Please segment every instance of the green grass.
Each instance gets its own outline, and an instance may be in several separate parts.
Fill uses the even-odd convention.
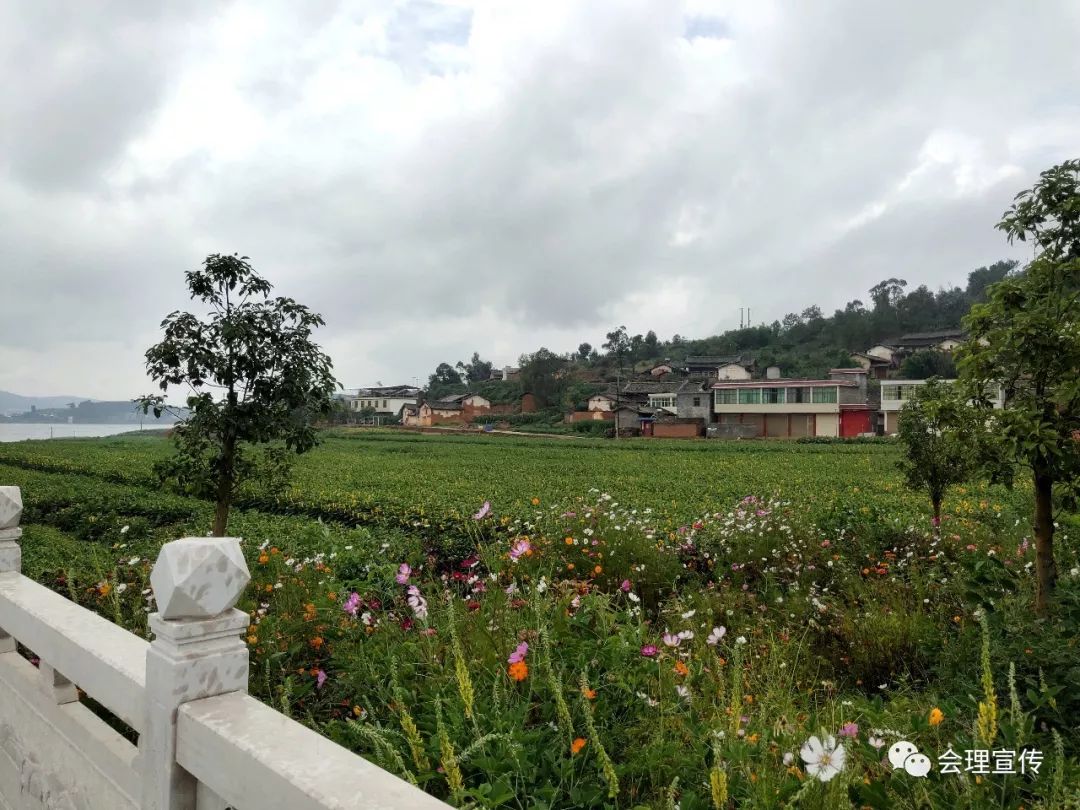
[[[1080,561],[1065,518],[1057,556],[1064,575],[1052,621],[1031,615],[1030,550],[1022,543],[1030,517],[1030,495],[974,483],[949,494],[941,540],[931,536],[925,499],[902,488],[892,444],[536,439],[367,431],[329,438],[298,462],[291,490],[279,496],[248,495],[231,516],[230,533],[240,537],[254,579],[240,606],[250,612],[251,693],[454,805],[484,807],[681,807],[1059,808],[1077,793],[1080,606]],[[167,441],[145,436],[0,445],[0,482],[24,487],[24,572],[138,634],[146,634],[149,570],[162,542],[208,531],[212,504],[161,490],[150,471],[170,451]],[[917,782],[883,764],[870,738],[908,739],[927,752],[981,747],[974,730],[987,679],[995,691],[1000,720],[992,747],[1038,746],[1047,760],[1040,780],[932,776]],[[809,735],[835,735],[846,722],[858,724],[844,772],[826,784],[809,777],[797,753]],[[507,657],[524,641],[529,645],[523,679],[512,679]],[[403,562],[412,567],[408,583],[427,604],[422,611],[395,578]],[[694,634],[672,648],[662,638],[678,630]],[[991,658],[980,662],[983,613]],[[705,640],[720,625],[728,631],[716,646]],[[931,727],[928,712],[937,706],[946,720]],[[471,517],[485,500],[493,507],[481,521]],[[1010,696],[1009,664],[1016,666],[1015,699]],[[1054,730],[1059,733],[1065,756],[1056,757]]]

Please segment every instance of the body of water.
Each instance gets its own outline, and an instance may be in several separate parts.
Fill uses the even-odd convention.
[[[139,424],[72,424],[0,423],[0,442],[10,442],[34,439],[86,437],[99,437],[131,432],[140,430]],[[158,425],[151,421],[145,424],[145,429],[157,429],[169,427],[169,425]]]

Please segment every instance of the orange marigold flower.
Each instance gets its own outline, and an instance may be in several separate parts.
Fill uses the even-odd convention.
[[[573,538],[568,536],[564,539],[564,543],[567,545],[572,545],[574,541],[573,542]]]
[[[528,665],[523,661],[519,661],[509,665],[508,670],[509,676],[514,680],[520,682],[526,679],[528,675]]]
[[[571,745],[571,751],[572,755],[576,755],[584,748],[587,743],[586,739],[579,737],[574,739]]]
[[[276,547],[271,547],[270,549],[270,553],[271,555],[275,555],[280,554],[280,550]]]
[[[676,661],[674,666],[674,670],[677,675],[685,676],[689,674],[688,668],[684,662],[680,661]]]
[[[582,693],[587,699],[591,700],[595,699],[597,692],[594,690],[586,687],[582,689]]]
[[[99,587],[99,592],[102,597],[107,597],[112,590],[112,584],[106,583]]]
[[[944,720],[944,713],[939,708],[935,707],[929,712],[929,722],[931,726],[937,726]]]
[[[574,563],[568,563],[567,565],[567,569],[570,570],[574,570],[575,566]]]
[[[536,497],[532,498],[531,502],[533,506],[537,506],[541,503],[540,502],[539,498]]]
[[[264,564],[264,565],[268,563],[270,558],[266,553],[259,554],[258,560],[259,564]]]
[[[310,641],[311,646],[316,649],[318,649],[322,646],[324,642],[323,638],[319,636],[314,636]]]
[[[598,565],[594,567],[594,574],[598,575],[602,573],[603,569],[602,570],[602,566]]]

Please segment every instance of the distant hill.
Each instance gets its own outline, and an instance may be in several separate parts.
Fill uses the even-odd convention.
[[[46,408],[64,408],[70,403],[76,403],[86,401],[86,397],[76,396],[51,396],[41,397],[25,396],[0,390],[0,414],[10,415],[30,411],[32,407],[39,409]]]
[[[75,398],[53,397],[37,398],[6,394],[21,405],[8,409],[0,408],[0,421],[24,423],[125,424],[164,425],[176,423],[177,417],[172,413],[166,413],[156,420],[152,413],[144,415],[131,400],[105,401],[79,400]],[[186,409],[174,408],[181,419],[186,417]],[[59,406],[42,404],[53,401],[61,402]]]

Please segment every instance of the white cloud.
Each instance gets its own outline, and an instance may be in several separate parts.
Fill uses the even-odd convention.
[[[815,303],[829,312],[889,275],[930,284],[961,282],[969,269],[1012,253],[991,226],[1015,193],[1051,163],[1073,156],[1080,130],[1073,78],[1080,73],[1080,14],[1074,4],[992,5],[970,2],[873,7],[852,0],[806,5],[751,1],[341,0],[193,3],[166,15],[134,0],[110,0],[93,14],[72,14],[57,0],[0,9],[0,76],[15,95],[0,116],[0,264],[10,276],[0,312],[0,389],[123,397],[146,389],[140,356],[164,314],[186,303],[181,276],[208,252],[241,251],[281,289],[327,316],[322,338],[347,386],[424,377],[437,364],[479,352],[502,365],[542,345],[565,352],[584,340],[598,345],[612,325],[693,336],[732,326],[742,305],[766,322]],[[20,46],[49,36],[50,50]]]

